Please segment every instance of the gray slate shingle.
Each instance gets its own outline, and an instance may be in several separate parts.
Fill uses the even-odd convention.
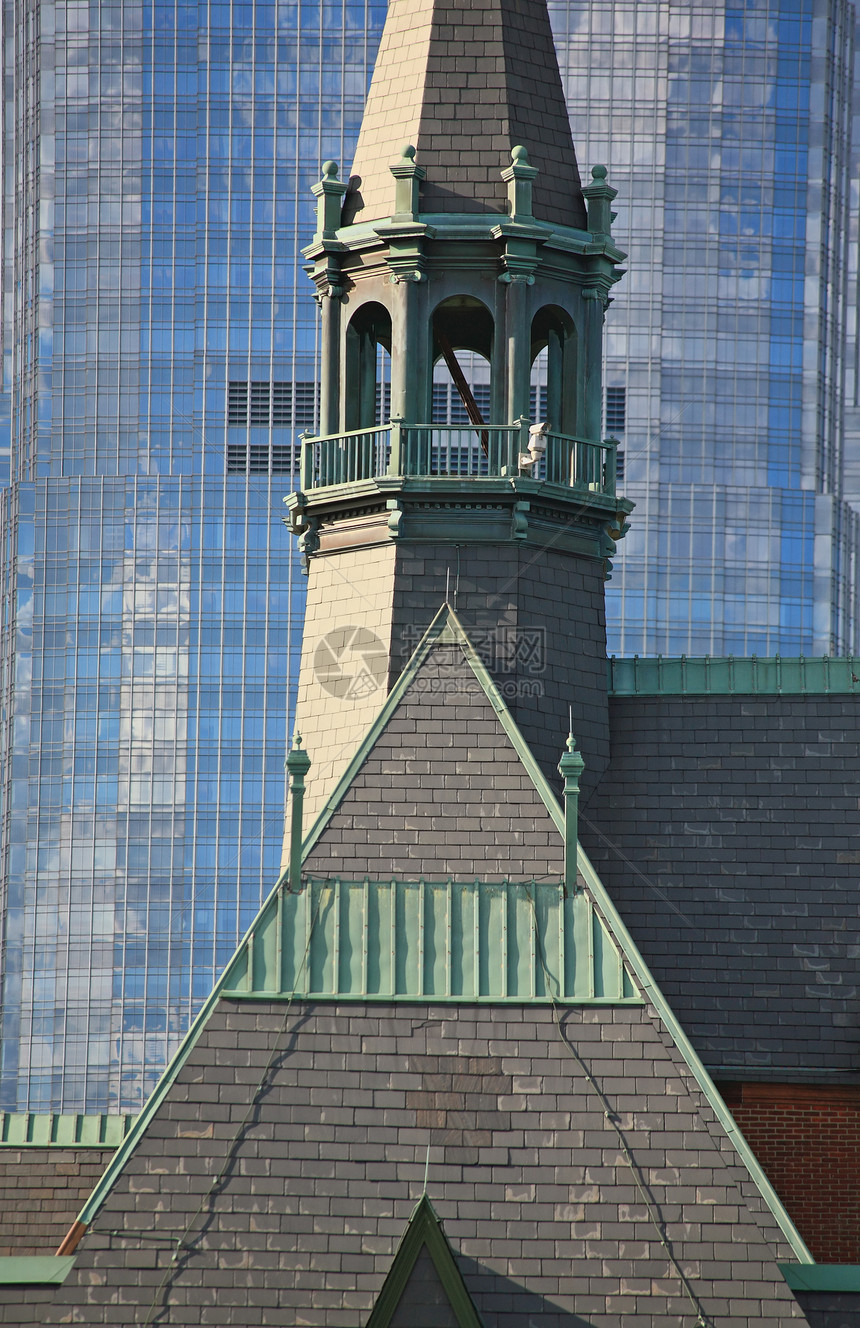
[[[427,1146],[431,1144],[428,1190],[486,1328],[520,1328],[525,1315],[547,1328],[572,1328],[578,1318],[598,1328],[616,1328],[619,1322],[674,1328],[692,1316],[600,1101],[566,1048],[547,1007],[381,1006],[222,1002],[81,1246],[77,1265],[47,1321],[89,1324],[141,1324],[155,1302],[162,1325],[268,1325],[289,1322],[350,1328],[367,1318],[422,1186]],[[721,1328],[767,1328],[805,1321],[774,1263],[790,1256],[784,1240],[666,1034],[645,1008],[565,1010],[566,1032],[607,1094],[697,1297]],[[176,1235],[191,1227],[174,1267],[169,1268],[171,1241],[138,1240],[133,1233]],[[236,1093],[211,1079],[212,1065],[236,1069]],[[208,1127],[210,1097],[227,1109]],[[235,1050],[262,1041],[238,1067]]]
[[[661,986],[705,1063],[724,1072],[799,1074],[806,1070],[857,1075],[860,1062],[860,997],[857,974],[860,939],[860,700],[848,696],[730,697],[611,698],[611,764],[586,808],[581,834],[590,856]]]

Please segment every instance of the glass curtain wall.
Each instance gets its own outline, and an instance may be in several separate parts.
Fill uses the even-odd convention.
[[[11,419],[10,482],[1,495],[0,857],[3,894],[2,1109],[135,1110],[277,876],[283,826],[285,753],[304,595],[281,520],[298,432],[315,421],[315,310],[296,252],[312,229],[312,185],[322,159],[350,157],[384,13],[381,3],[170,3],[165,0],[5,0],[4,329],[5,406]]]
[[[858,649],[856,553],[858,517],[844,500],[843,429],[849,228],[854,5],[843,0],[704,0],[549,0],[580,163],[607,162],[618,194],[615,233],[631,259],[608,316],[606,341],[607,429],[618,435],[624,452],[625,492],[637,502],[632,529],[619,550],[609,594],[610,650],[626,654],[823,654]]]
[[[284,802],[283,764],[303,589],[280,518],[298,432],[315,422],[315,314],[295,255],[312,228],[309,188],[326,156],[349,164],[385,10],[384,0],[166,3],[162,0],[4,0],[4,392],[0,420],[10,419],[9,485],[0,496],[0,845],[4,959],[0,1109],[135,1110],[277,874]],[[618,195],[616,232],[631,261],[607,320],[606,427],[621,440],[626,490],[638,506],[609,587],[610,648],[621,653],[811,653],[856,648],[856,516],[842,496],[853,453],[842,453],[847,272],[856,303],[854,249],[846,253],[854,9],[848,0],[549,0],[580,164],[608,163]]]

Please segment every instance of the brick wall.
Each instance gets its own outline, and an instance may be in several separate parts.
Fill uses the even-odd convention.
[[[113,1150],[88,1148],[7,1148],[0,1149],[0,1256],[18,1256],[53,1254],[104,1171]]]
[[[721,1091],[736,1120],[818,1263],[860,1263],[860,1087],[825,1087],[791,1084],[746,1083],[721,1084]]]

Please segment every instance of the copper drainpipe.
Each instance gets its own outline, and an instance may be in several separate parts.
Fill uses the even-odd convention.
[[[66,1256],[74,1253],[81,1239],[87,1230],[87,1224],[80,1221],[75,1221],[67,1233],[56,1252],[56,1256]]]

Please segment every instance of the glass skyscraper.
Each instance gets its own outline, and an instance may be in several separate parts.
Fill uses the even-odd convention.
[[[610,649],[620,654],[822,654],[857,650],[857,515],[846,500],[857,461],[844,452],[844,407],[855,389],[846,340],[854,315],[849,303],[851,182],[854,4],[839,0],[555,0],[550,5],[580,161],[606,161],[618,192],[615,237],[630,254],[629,269],[608,317],[606,342],[607,426],[624,444],[625,492],[637,505],[630,532],[620,548],[608,601]]]
[[[135,1110],[277,873],[283,818],[285,745],[303,588],[280,517],[299,431],[315,423],[317,371],[315,307],[296,255],[312,229],[310,186],[327,156],[349,165],[384,14],[384,0],[168,3],[164,0],[4,0],[4,401],[10,424],[9,484],[0,495],[0,854],[4,929],[0,1109]],[[618,194],[615,233],[631,260],[607,320],[606,425],[623,443],[626,493],[638,503],[609,587],[610,648],[620,653],[815,653],[856,647],[856,514],[844,500],[843,395],[857,390],[844,342],[855,250],[848,251],[853,5],[843,0],[549,0],[581,167],[605,161]]]
[[[2,703],[0,718],[3,911],[2,1109],[134,1110],[276,876],[282,836],[286,737],[293,657],[301,627],[302,586],[281,516],[297,431],[314,423],[315,309],[296,252],[312,226],[311,186],[323,158],[350,155],[384,11],[378,3],[174,3],[162,0],[7,0],[5,6],[4,369],[11,428],[10,483],[2,494]]]

